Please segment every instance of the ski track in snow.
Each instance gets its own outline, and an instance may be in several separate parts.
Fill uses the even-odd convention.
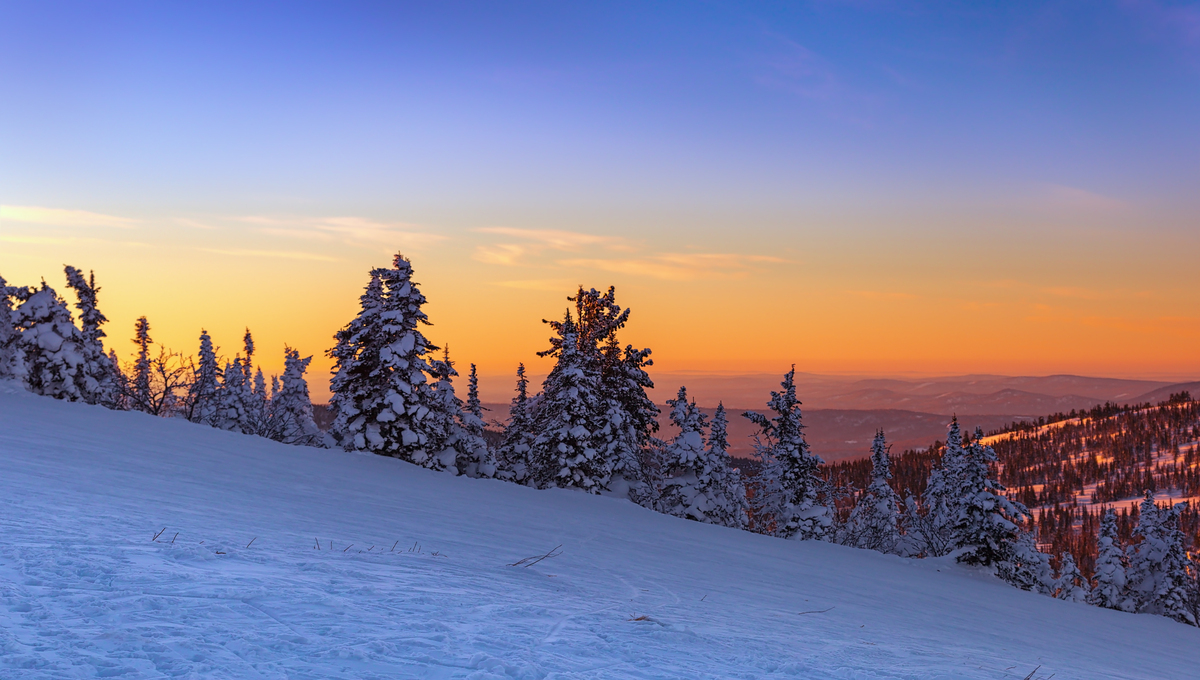
[[[1023,593],[982,574],[941,560],[911,561],[825,544],[783,541],[658,515],[625,502],[566,491],[540,492],[498,482],[457,478],[384,458],[283,445],[192,425],[38,397],[0,388],[0,678],[823,678],[1023,678],[1040,664],[1039,678],[1193,678],[1200,631],[1157,617],[1122,614]],[[504,566],[562,543],[562,554],[528,568]]]

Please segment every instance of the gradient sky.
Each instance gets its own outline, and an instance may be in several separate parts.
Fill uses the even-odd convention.
[[[1196,378],[1200,364],[1200,4],[1171,2],[921,3],[862,1],[797,3],[526,3],[236,4],[7,2],[0,5],[0,273],[12,283],[62,283],[62,263],[96,271],[113,345],[128,354],[134,317],[148,315],[155,339],[190,353],[203,326],[231,357],[245,325],[254,330],[265,369],[279,370],[284,342],[315,355],[313,391],[321,399],[331,335],[354,314],[367,271],[403,250],[430,300],[430,338],[489,376],[509,376],[519,360],[545,371],[533,353],[547,345],[543,317],[559,316],[574,285],[615,286],[635,314],[625,340],[652,347],[658,368],[671,371],[782,372],[794,361],[802,371],[884,375],[982,372]]]

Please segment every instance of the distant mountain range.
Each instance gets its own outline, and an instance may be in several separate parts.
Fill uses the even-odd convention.
[[[1040,377],[985,375],[952,376],[921,379],[869,378],[796,373],[797,391],[803,403],[807,437],[813,451],[829,462],[866,456],[876,429],[883,428],[897,453],[905,449],[926,447],[937,439],[942,439],[952,415],[957,415],[965,428],[992,431],[1016,420],[1030,420],[1053,413],[1087,409],[1106,402],[1125,404],[1163,401],[1171,394],[1186,390],[1200,397],[1200,382],[1172,382],[1057,375]],[[782,375],[756,374],[734,376],[694,373],[653,373],[656,387],[651,396],[658,404],[674,397],[679,385],[686,385],[690,394],[710,417],[717,403],[723,402],[730,416],[729,433],[733,456],[750,456],[755,428],[739,414],[747,410],[764,411],[771,390],[778,390]],[[490,404],[488,419],[504,420],[508,407],[507,402]],[[662,436],[672,435],[664,407]],[[485,399],[501,396],[503,392],[485,391]]]

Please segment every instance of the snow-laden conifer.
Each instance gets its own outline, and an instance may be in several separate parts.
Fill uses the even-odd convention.
[[[12,313],[13,322],[18,332],[15,340],[16,354],[21,362],[20,372],[28,389],[36,393],[65,400],[98,403],[105,395],[105,386],[111,378],[105,365],[88,360],[91,355],[86,337],[75,325],[65,302],[55,291],[43,282],[40,290],[16,289],[15,296],[21,303]]]
[[[997,460],[994,450],[981,442],[982,432],[977,430],[975,438],[965,449],[955,496],[960,499],[952,525],[953,547],[959,551],[958,561],[970,564],[993,566],[1012,559],[1017,541],[1022,531],[1018,524],[1029,517],[1028,510],[1018,502],[1010,500],[1002,492],[1006,489],[991,475],[990,464]]]
[[[567,316],[572,325],[576,356],[573,360],[596,377],[592,412],[587,418],[591,424],[592,448],[602,461],[596,465],[608,471],[606,478],[599,481],[601,490],[649,507],[654,506],[662,467],[655,454],[658,448],[653,437],[658,428],[658,409],[645,392],[654,386],[645,369],[652,364],[649,349],[636,349],[629,345],[621,348],[616,333],[628,323],[630,310],[621,308],[615,301],[615,289],[610,287],[606,293],[580,287],[575,295],[567,299],[575,303],[575,317]],[[559,356],[565,342],[563,322],[547,321],[556,332],[549,350],[539,352],[540,356]],[[544,384],[543,396],[550,398]]]
[[[1108,508],[1103,511],[1097,539],[1097,554],[1094,573],[1095,584],[1088,597],[1089,603],[1097,606],[1124,611],[1135,611],[1135,604],[1127,593],[1127,583],[1125,563],[1125,552],[1120,543],[1117,528],[1115,509]]]
[[[680,432],[663,450],[664,477],[658,503],[661,512],[702,522],[740,528],[745,526],[745,493],[738,474],[728,467],[726,430],[727,424],[723,406],[718,409],[708,446],[704,442],[705,417],[694,401],[688,402],[686,387],[681,387],[676,398],[667,402],[671,407],[670,418]]]
[[[601,428],[598,404],[601,398],[599,392],[600,378],[594,364],[578,349],[575,324],[569,312],[558,329],[562,341],[557,356],[557,362],[544,383],[536,414],[535,437],[530,455],[533,485],[542,488],[554,487],[579,489],[592,493],[604,491],[612,474],[613,460],[597,449],[598,434]]]
[[[434,433],[430,439],[439,439],[451,454],[447,456],[448,466],[459,474],[471,477],[493,477],[497,469],[482,433],[483,423],[465,410],[463,401],[457,397],[452,378],[459,375],[452,362],[447,347],[442,360],[430,360],[433,401],[434,407],[425,419],[426,430]]]
[[[220,386],[221,374],[212,340],[207,331],[202,329],[198,353],[198,359],[189,388],[188,401],[189,408],[188,419],[193,422],[216,427],[219,406],[218,395]]]
[[[804,437],[800,403],[796,396],[794,365],[781,382],[782,392],[773,392],[767,405],[776,414],[772,419],[753,411],[742,414],[761,429],[754,445],[763,465],[751,504],[757,532],[804,540],[826,538],[832,524],[832,512],[820,500],[825,484],[819,475],[820,458],[811,453]]]
[[[1159,566],[1166,553],[1166,546],[1159,508],[1155,505],[1153,492],[1146,489],[1142,503],[1139,507],[1139,516],[1133,534],[1141,540],[1128,547],[1127,586],[1138,611],[1154,610],[1155,594],[1159,578]]]
[[[132,341],[138,348],[137,353],[130,378],[129,393],[130,404],[133,409],[149,413],[155,413],[152,403],[151,384],[151,369],[150,346],[154,343],[149,334],[150,326],[146,317],[142,316],[135,321],[135,335]]]
[[[1135,545],[1128,573],[1130,590],[1137,602],[1139,611],[1166,616],[1178,621],[1195,624],[1196,620],[1189,606],[1188,559],[1183,546],[1183,534],[1179,527],[1179,513],[1182,505],[1160,510],[1155,504],[1152,491],[1147,491],[1140,507],[1140,517],[1134,534],[1141,537],[1141,541]]]
[[[20,289],[8,286],[4,278],[0,276],[0,379],[23,377],[23,364],[20,360],[18,337],[19,333],[14,316],[13,299]]]
[[[253,388],[248,378],[244,359],[238,354],[232,363],[226,363],[222,372],[223,379],[217,398],[218,409],[213,424],[220,429],[247,434],[255,434],[256,430],[252,408],[254,401]]]
[[[906,512],[906,542],[910,544],[910,552],[936,557],[948,554],[955,548],[954,527],[959,515],[959,507],[963,499],[959,494],[961,489],[965,456],[959,424],[955,416],[950,425],[940,462],[931,472],[917,512]]]
[[[741,529],[746,528],[748,519],[748,502],[745,486],[739,469],[730,467],[729,447],[727,431],[728,421],[723,403],[719,403],[713,417],[708,440],[707,456],[708,464],[707,473],[708,479],[706,495],[710,505],[708,516],[714,523]]]
[[[527,393],[528,383],[523,362],[517,368],[516,395],[511,402],[508,421],[505,427],[502,439],[496,455],[499,468],[498,477],[521,484],[532,483],[530,455],[535,437],[534,424],[530,401]]]
[[[441,399],[428,382],[433,370],[428,359],[430,353],[437,350],[419,330],[419,325],[430,325],[422,308],[427,301],[412,278],[412,267],[408,260],[398,254],[391,268],[372,269],[370,282],[360,300],[360,314],[336,334],[337,345],[328,352],[335,362],[331,388],[331,406],[337,414],[330,432],[343,448],[394,456],[433,469],[456,469],[456,450],[448,444]]]
[[[277,381],[270,400],[270,428],[273,439],[288,444],[308,446],[322,446],[323,436],[313,418],[313,409],[306,380],[304,376],[312,357],[301,358],[297,350],[285,347],[285,367],[281,381]]]
[[[899,499],[888,481],[892,475],[887,443],[883,430],[876,432],[871,448],[872,481],[857,501],[846,523],[839,532],[839,542],[845,545],[888,553],[897,552],[899,537]]]
[[[1080,572],[1071,553],[1065,552],[1060,555],[1061,565],[1057,579],[1055,596],[1057,599],[1075,602],[1086,602],[1089,595],[1089,585]]]
[[[83,338],[82,349],[86,363],[85,372],[95,377],[98,382],[97,390],[88,401],[109,406],[115,405],[117,387],[114,383],[112,368],[104,349],[102,340],[107,334],[100,328],[108,319],[99,311],[97,299],[100,288],[95,284],[94,272],[85,278],[80,270],[68,265],[65,269],[68,286],[75,291],[77,298],[76,306],[79,311],[79,325]]]

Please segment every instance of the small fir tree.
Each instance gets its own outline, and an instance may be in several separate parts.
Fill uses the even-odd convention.
[[[188,396],[189,411],[186,415],[191,422],[212,426],[216,425],[219,407],[218,396],[222,375],[211,339],[207,331],[202,329],[198,354],[198,360],[189,389]]]
[[[102,339],[107,336],[101,327],[108,319],[98,310],[97,297],[100,289],[95,283],[94,272],[85,278],[80,270],[68,265],[65,269],[68,286],[75,291],[77,298],[76,306],[79,311],[80,328],[83,336],[83,359],[86,364],[85,372],[95,377],[98,383],[98,387],[92,399],[93,403],[99,403],[111,407],[116,399],[112,368],[104,349]]]
[[[726,429],[727,423],[723,406],[717,410],[707,448],[704,441],[705,417],[693,400],[689,404],[685,387],[681,387],[676,399],[666,402],[672,407],[670,418],[680,432],[665,449],[663,458],[666,475],[659,501],[661,512],[702,522],[740,528],[745,526],[745,492],[738,474],[728,468]]]
[[[557,487],[578,489],[591,493],[606,491],[614,461],[598,450],[597,443],[602,427],[598,413],[600,378],[592,363],[578,350],[575,325],[569,313],[559,328],[562,341],[556,364],[544,383],[537,411],[536,434],[530,455],[533,484],[539,488]]]
[[[977,430],[975,438],[965,449],[956,495],[960,500],[952,526],[953,543],[958,553],[957,560],[963,563],[1000,568],[1002,576],[1006,571],[1014,577],[1029,567],[1029,555],[1020,555],[1017,546],[1022,533],[1019,523],[1030,517],[1028,510],[1018,502],[1009,500],[1002,492],[1006,489],[991,475],[990,464],[996,461],[994,449],[981,443],[983,432]],[[1042,571],[1043,560],[1038,558],[1038,572]],[[1038,580],[1048,579],[1040,574]],[[1001,569],[1006,562],[1009,566]]]
[[[298,351],[289,347],[285,347],[285,368],[282,379],[274,383],[270,404],[271,426],[272,438],[283,443],[306,446],[323,446],[323,436],[313,418],[313,409],[306,380],[304,376],[312,357],[301,358]]]
[[[150,326],[146,317],[142,315],[135,323],[135,335],[132,341],[138,348],[130,383],[130,404],[133,409],[149,413],[155,413],[152,401],[151,386],[152,374],[150,348],[153,342],[150,336]]]
[[[832,512],[821,501],[820,497],[825,485],[818,472],[823,460],[811,453],[804,437],[800,406],[794,383],[795,369],[794,365],[781,382],[782,392],[772,392],[768,407],[777,415],[770,419],[756,412],[743,414],[761,429],[754,446],[764,465],[751,505],[758,530],[787,538],[806,540],[825,539],[832,525]]]
[[[1128,595],[1125,562],[1125,552],[1120,543],[1117,526],[1116,510],[1107,507],[1103,512],[1099,531],[1097,535],[1097,554],[1094,573],[1095,583],[1088,597],[1088,602],[1096,606],[1130,612],[1135,610],[1135,604]]]
[[[0,276],[0,379],[23,377],[23,362],[19,353],[19,331],[15,319],[13,305],[13,298],[17,296],[22,289],[8,286],[4,278]]]
[[[1056,583],[1056,590],[1055,595],[1057,599],[1075,602],[1086,602],[1089,595],[1088,583],[1079,570],[1071,553],[1065,552],[1060,555],[1061,565]]]
[[[845,525],[839,533],[839,542],[845,545],[888,553],[897,552],[899,540],[899,521],[898,498],[888,481],[892,475],[885,434],[881,430],[876,433],[871,449],[872,481],[857,501]]]
[[[528,384],[523,363],[517,369],[516,395],[511,403],[509,416],[497,454],[500,478],[520,484],[530,483],[532,479],[530,472],[532,468],[530,457],[535,436],[534,431],[534,420],[529,399],[527,394]]]

